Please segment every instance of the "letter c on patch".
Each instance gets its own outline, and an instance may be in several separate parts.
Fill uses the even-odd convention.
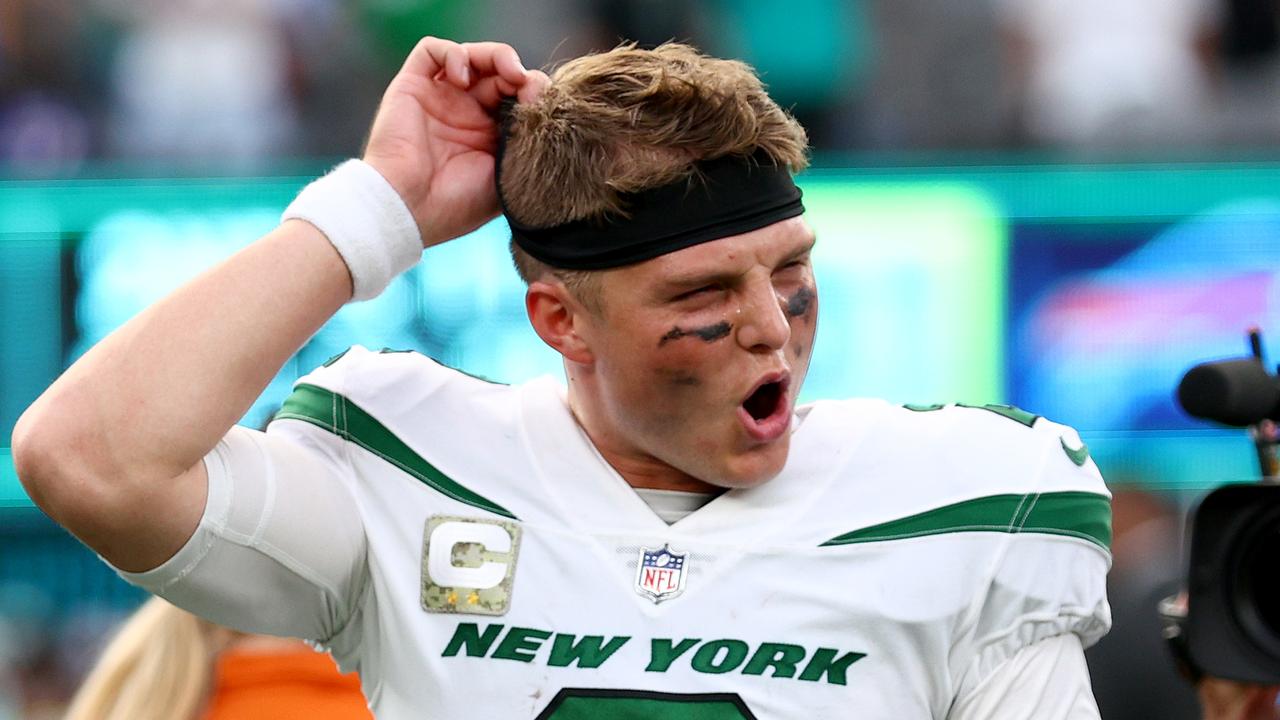
[[[508,563],[487,561],[476,567],[463,567],[452,563],[453,548],[462,543],[478,543],[486,551],[494,553],[509,553],[512,549],[512,538],[506,529],[495,524],[448,521],[437,526],[430,534],[427,567],[431,580],[440,586],[482,590],[497,586],[505,579]]]

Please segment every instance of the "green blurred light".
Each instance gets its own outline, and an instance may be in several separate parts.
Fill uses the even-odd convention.
[[[998,156],[977,159],[980,163],[961,166],[909,166],[890,164],[893,158],[829,157],[825,166],[808,171],[801,180],[808,187],[834,181],[860,187],[967,186],[986,195],[1005,219],[1068,222],[1149,222],[1181,218],[1219,204],[1244,197],[1280,197],[1280,162],[1000,165]],[[128,169],[105,166],[94,169],[101,178],[40,181],[0,180],[0,227],[6,228],[0,243],[25,235],[34,208],[56,209],[60,231],[72,235],[83,232],[109,213],[123,209],[146,211],[200,211],[258,206],[284,207],[302,185],[314,177],[309,168],[288,167],[303,174],[275,177],[235,178],[110,178]],[[323,170],[324,163],[315,163],[315,175]]]
[[[31,503],[18,479],[12,460],[11,450],[7,448],[0,448],[0,508],[30,507]]]
[[[1205,430],[1194,431],[1096,431],[1080,433],[1090,449],[1091,454],[1110,485],[1118,487],[1139,486],[1154,490],[1197,493],[1226,483],[1257,482],[1260,474],[1256,453],[1252,443],[1244,430]]]
[[[282,177],[277,178],[147,179],[120,179],[41,181],[0,181],[0,228],[4,228],[2,240],[18,239],[36,230],[29,229],[33,208],[40,208],[43,216],[53,212],[59,231],[65,235],[74,235],[86,232],[105,217],[118,211],[199,213],[220,210],[238,210],[248,207],[276,207],[283,209],[310,177]],[[49,241],[58,242],[58,236],[49,236]]]
[[[895,167],[830,167],[809,171],[806,178],[828,178],[870,184],[967,184],[991,197],[1007,220],[1053,221],[1066,223],[1131,222],[1156,222],[1180,219],[1219,204],[1244,198],[1280,198],[1280,163],[1237,162],[1233,163],[1147,163],[1141,164],[999,165]]]
[[[814,257],[820,285],[820,327],[809,385],[825,396],[871,395],[899,402],[992,402],[1004,399],[1004,314],[1008,229],[992,199],[976,188],[960,183],[912,184],[872,184],[812,176],[803,182],[808,218],[819,238]],[[839,312],[840,325],[835,325],[830,310]]]

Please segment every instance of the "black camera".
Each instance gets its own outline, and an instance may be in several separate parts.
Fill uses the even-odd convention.
[[[1280,455],[1276,454],[1280,444],[1280,379],[1265,369],[1259,332],[1250,332],[1251,357],[1204,363],[1187,372],[1178,389],[1178,401],[1189,414],[1224,425],[1248,428],[1258,454],[1262,480],[1258,483],[1227,485],[1216,489],[1202,499],[1189,518],[1190,548],[1185,592],[1160,604],[1168,644],[1183,672],[1196,681],[1205,675],[1247,682],[1280,685]]]

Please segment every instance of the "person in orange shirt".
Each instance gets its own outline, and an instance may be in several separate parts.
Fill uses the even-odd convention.
[[[372,720],[356,675],[341,675],[331,658],[295,640],[239,633],[200,619],[156,597],[145,603],[120,629],[73,698],[65,720]]]

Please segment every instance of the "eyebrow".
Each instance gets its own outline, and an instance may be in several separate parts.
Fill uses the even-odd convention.
[[[695,288],[710,284],[727,283],[740,277],[743,273],[728,271],[711,270],[704,272],[696,272],[685,275],[674,275],[663,279],[662,285],[668,289]],[[802,258],[812,252],[816,242],[816,235],[811,235],[808,240],[803,246],[785,256],[778,264],[779,267]]]
[[[803,247],[792,253],[785,258],[782,263],[784,265],[789,262],[791,262],[811,253],[816,245],[817,239],[816,234],[811,234],[808,240]]]
[[[663,286],[669,289],[694,288],[712,284],[728,283],[740,277],[742,273],[726,271],[709,271],[681,276],[672,276],[663,279]]]

